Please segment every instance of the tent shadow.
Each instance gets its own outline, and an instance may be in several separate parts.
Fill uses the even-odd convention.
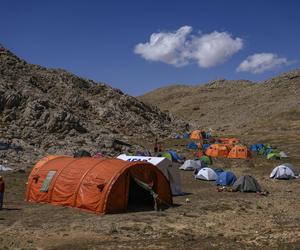
[[[19,211],[23,209],[17,208],[2,208],[0,211],[2,210],[2,211],[6,210],[4,211]]]
[[[177,195],[173,195],[173,197],[187,196],[194,194],[189,192],[188,192],[184,192],[181,194]]]
[[[182,206],[182,204],[173,203],[171,207],[172,208],[176,208]]]

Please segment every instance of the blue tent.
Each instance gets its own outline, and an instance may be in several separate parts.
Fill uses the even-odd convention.
[[[263,147],[264,149],[264,144],[254,144],[250,146],[250,151],[259,152]]]
[[[206,132],[205,135],[205,139],[208,139],[212,137],[212,136],[211,132]]]
[[[187,146],[188,149],[198,149],[198,147],[196,143],[194,142],[189,142]]]
[[[184,133],[183,136],[184,139],[188,139],[189,137],[189,133]]]
[[[182,160],[182,158],[173,150],[168,150],[167,152],[172,156],[172,160],[176,162]]]
[[[220,168],[216,168],[214,169],[213,169],[217,175],[218,176],[224,172],[224,170]]]
[[[206,149],[211,145],[209,144],[203,144],[202,146],[202,150],[205,151],[206,151]]]
[[[216,181],[216,185],[227,186],[232,186],[234,182],[235,182],[237,178],[236,177],[232,172],[229,171],[225,171],[223,172],[219,175],[218,176],[218,177]]]
[[[175,135],[175,139],[180,139],[180,135],[176,134],[178,135]]]

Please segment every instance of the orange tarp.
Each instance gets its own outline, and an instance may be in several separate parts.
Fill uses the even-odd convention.
[[[239,145],[235,145],[237,146],[234,146],[231,150],[228,155],[228,158],[234,158],[245,159],[251,157],[251,153],[250,152],[246,146]]]
[[[43,159],[35,165],[28,179],[26,191],[26,200],[31,202],[46,203],[50,203],[56,205],[70,206],[99,213],[112,213],[123,212],[127,209],[129,189],[130,177],[135,178],[151,186],[161,200],[172,205],[172,197],[169,182],[161,171],[156,167],[151,164],[143,162],[128,162],[117,159],[107,159],[103,158],[99,159],[89,157],[77,158],[66,156],[51,156]],[[47,191],[41,191],[45,183],[51,174],[53,175]]]
[[[213,144],[209,146],[205,153],[207,155],[213,157],[227,157],[227,156],[229,152],[229,150],[227,146],[222,144]]]

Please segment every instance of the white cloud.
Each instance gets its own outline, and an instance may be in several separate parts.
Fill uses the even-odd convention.
[[[285,65],[289,63],[287,59],[283,57],[279,57],[277,54],[269,53],[258,53],[252,55],[248,57],[242,62],[240,64],[237,69],[237,72],[249,72],[257,74],[258,73],[262,73],[267,71],[272,70],[280,66]]]
[[[153,33],[150,37],[150,41],[146,43],[141,43],[136,45],[134,51],[136,54],[140,54],[144,59],[154,61],[161,61],[165,63],[170,64],[177,66],[182,66],[187,64],[188,62],[187,58],[184,55],[183,50],[185,50],[186,44],[187,35],[192,32],[192,27],[188,26],[183,26],[174,33],[163,33],[165,32],[157,33]]]
[[[212,67],[225,61],[234,54],[243,48],[243,43],[242,39],[238,38],[233,39],[229,33],[225,32],[218,32],[216,31],[209,34],[205,34],[199,37],[195,37],[192,39],[191,52],[190,57],[197,60],[199,66],[206,68]]]
[[[196,61],[200,67],[209,68],[224,62],[243,47],[243,41],[239,38],[232,38],[231,34],[224,32],[218,32],[216,31],[209,34],[205,34],[191,35],[192,27],[188,26],[183,26],[175,32],[167,32],[153,33],[150,37],[150,41],[146,43],[140,43],[135,46],[134,52],[142,56],[144,59],[152,61],[159,61],[179,67],[186,65],[192,61]]]

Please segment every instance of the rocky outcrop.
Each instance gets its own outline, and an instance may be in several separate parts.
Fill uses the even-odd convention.
[[[64,152],[69,153],[79,148],[83,148],[94,151],[103,150],[113,153],[112,141],[117,138],[129,141],[135,138],[152,141],[154,136],[165,137],[176,131],[184,129],[186,124],[172,116],[162,112],[156,107],[147,105],[135,98],[127,95],[103,83],[98,83],[91,80],[81,78],[60,69],[47,69],[37,65],[31,65],[22,60],[0,45],[0,121],[1,125],[0,140],[10,140],[15,141],[24,146],[28,145],[43,153],[53,153]]]

